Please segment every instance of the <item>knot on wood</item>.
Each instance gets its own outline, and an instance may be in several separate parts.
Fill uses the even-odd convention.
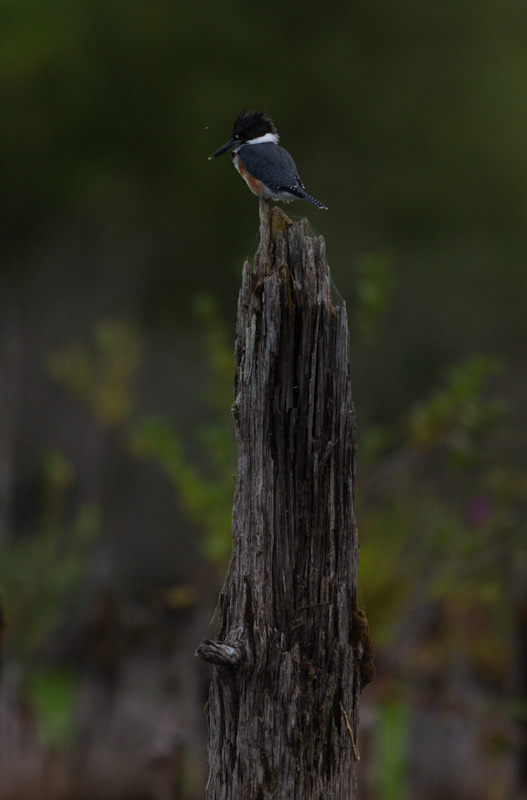
[[[362,691],[365,687],[375,679],[374,653],[374,647],[370,636],[368,623],[366,615],[362,610],[357,608],[355,601],[352,618],[352,645],[358,659],[360,666],[360,690]]]
[[[195,652],[196,656],[210,663],[220,666],[225,666],[238,667],[247,660],[247,652],[243,640],[243,629],[237,629],[229,634],[224,642],[219,642],[207,639],[203,640],[198,646]]]

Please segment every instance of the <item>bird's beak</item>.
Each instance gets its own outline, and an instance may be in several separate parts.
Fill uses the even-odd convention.
[[[209,157],[209,161],[227,152],[232,149],[238,144],[239,144],[239,140],[235,139],[231,139],[230,141],[225,144],[216,151]]]

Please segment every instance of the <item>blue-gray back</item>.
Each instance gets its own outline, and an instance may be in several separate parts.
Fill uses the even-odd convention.
[[[238,154],[247,170],[256,178],[274,189],[283,188],[304,188],[299,177],[296,166],[290,154],[283,148],[273,143],[254,144],[241,147]]]

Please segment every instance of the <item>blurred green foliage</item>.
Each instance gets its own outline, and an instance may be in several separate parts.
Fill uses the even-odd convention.
[[[421,602],[440,600],[488,609],[489,628],[463,643],[489,663],[498,645],[505,661],[510,657],[511,597],[503,593],[503,584],[512,556],[525,546],[523,538],[514,539],[527,477],[493,464],[492,448],[498,431],[506,424],[506,408],[489,388],[499,369],[495,359],[478,356],[448,370],[443,385],[425,401],[416,404],[394,425],[375,428],[360,435],[357,510],[361,535],[360,589],[379,647],[389,647],[396,632],[396,622],[421,592]],[[204,358],[209,377],[208,401],[215,421],[194,431],[195,447],[206,453],[208,463],[198,466],[186,453],[187,447],[173,425],[161,417],[144,419],[125,410],[133,408],[133,386],[141,348],[131,331],[121,325],[95,332],[93,341],[98,345],[88,358],[87,351],[76,344],[48,360],[56,378],[80,397],[95,413],[103,426],[119,423],[124,445],[135,457],[152,459],[166,474],[193,525],[202,531],[201,552],[221,570],[230,551],[230,532],[233,486],[236,454],[230,408],[232,393],[232,353],[214,301],[203,294],[195,303],[201,324]],[[370,309],[370,296],[363,296],[366,316]],[[108,413],[107,407],[122,409],[118,415]],[[355,315],[361,318],[361,308],[358,304]]]
[[[162,419],[146,420],[136,425],[131,434],[134,450],[154,459],[166,472],[192,522],[202,531],[201,552],[205,558],[223,569],[231,551],[232,500],[234,489],[234,474],[236,470],[236,453],[231,414],[233,383],[233,351],[217,305],[212,296],[202,293],[195,298],[194,307],[199,320],[202,337],[203,367],[208,375],[207,403],[213,415],[213,421],[199,426],[196,443],[205,454],[206,464],[201,468],[194,467],[190,458],[184,455],[184,447],[180,436]]]
[[[382,705],[379,712],[378,759],[379,775],[377,800],[399,800],[408,796],[408,781],[410,753],[410,742],[409,729],[410,717],[408,704],[392,699]]]
[[[361,585],[371,622],[380,643],[387,643],[394,632],[393,625],[405,604],[415,600],[415,585],[427,576],[421,600],[455,598],[488,606],[490,625],[500,610],[506,613],[507,624],[495,624],[493,636],[502,639],[510,636],[512,598],[504,590],[511,561],[527,543],[514,540],[517,525],[521,526],[525,474],[495,463],[494,449],[501,432],[508,425],[504,404],[490,390],[489,384],[496,374],[497,366],[492,359],[477,357],[449,370],[443,387],[407,412],[405,424],[391,431],[374,431],[372,444],[363,451],[367,459],[358,475],[358,512],[361,536]],[[393,599],[386,604],[386,590]],[[488,650],[497,649],[495,640]]]
[[[477,458],[477,446],[479,441],[499,420],[503,410],[502,405],[496,398],[489,399],[484,393],[489,379],[497,370],[496,360],[488,357],[478,356],[450,369],[446,377],[445,388],[435,393],[426,403],[415,406],[408,415],[408,441],[411,446],[429,447],[438,443],[447,442],[451,453],[460,459],[469,459],[471,455]]]
[[[356,304],[355,317],[359,335],[374,335],[378,330],[379,324],[387,310],[393,287],[393,269],[394,259],[392,254],[388,251],[384,250],[372,254],[364,255],[357,259],[356,272]]]
[[[75,740],[77,705],[80,686],[80,679],[77,673],[62,667],[47,667],[42,665],[31,670],[27,677],[24,688],[25,695],[35,712],[40,736],[44,744],[54,748],[69,751],[73,749]]]
[[[135,393],[134,386],[142,360],[142,346],[138,333],[124,322],[106,322],[95,328],[88,342],[74,342],[47,357],[49,373],[91,411],[103,428],[119,430],[124,448],[136,458],[152,460],[167,476],[184,508],[192,525],[201,530],[201,551],[204,556],[222,567],[230,553],[233,479],[236,463],[236,455],[230,410],[232,399],[233,361],[232,350],[216,304],[211,296],[200,294],[195,299],[194,308],[201,325],[203,365],[208,377],[208,387],[205,398],[213,418],[212,422],[200,425],[194,433],[196,446],[202,450],[208,463],[201,467],[196,466],[186,454],[186,448],[180,432],[166,419],[159,417],[141,418],[135,410]]]
[[[47,644],[50,635],[67,616],[68,600],[79,584],[85,573],[87,555],[100,526],[100,515],[98,509],[87,507],[81,508],[74,519],[68,521],[65,517],[65,495],[73,480],[73,469],[60,452],[50,452],[44,457],[43,493],[41,505],[41,523],[39,529],[25,533],[2,544],[0,548],[0,585],[5,603],[10,648],[18,658],[23,671],[31,667],[35,658]]]
[[[494,358],[475,356],[447,370],[442,384],[429,398],[413,405],[398,421],[360,433],[357,493],[357,514],[361,542],[359,581],[360,600],[367,611],[378,653],[382,659],[397,642],[401,622],[415,607],[438,606],[445,622],[429,643],[425,638],[411,654],[412,664],[407,676],[396,673],[398,699],[379,704],[377,751],[382,778],[379,784],[379,798],[406,797],[408,749],[409,683],[417,674],[429,678],[462,652],[477,673],[492,683],[505,681],[514,655],[514,618],[517,589],[525,575],[520,566],[527,557],[527,544],[522,526],[527,475],[495,462],[493,449],[507,423],[507,408],[495,390],[501,369]],[[162,417],[143,419],[136,413],[107,414],[107,408],[134,409],[133,380],[140,363],[141,347],[124,327],[117,326],[117,336],[95,332],[90,358],[78,344],[48,360],[56,378],[87,404],[105,426],[119,425],[123,446],[136,458],[149,459],[165,473],[192,524],[201,532],[201,554],[222,573],[230,550],[233,482],[236,454],[230,408],[232,393],[232,352],[214,300],[202,294],[195,305],[200,320],[204,361],[208,374],[208,404],[214,421],[194,431],[195,450],[206,453],[205,464],[194,461],[175,426]],[[371,321],[362,329],[365,343],[373,336],[389,304],[389,295],[372,311],[371,294],[361,292],[350,317]],[[168,606],[179,608],[196,601],[190,586],[175,587],[165,593]],[[375,267],[372,280],[385,282],[384,268]],[[506,716],[511,708],[502,702],[499,712]],[[515,568],[520,569],[515,580],[505,587]],[[112,402],[112,391],[128,400]]]
[[[141,343],[138,335],[130,325],[115,321],[102,323],[96,328],[90,341],[82,343],[73,342],[59,352],[52,353],[47,360],[47,367],[50,375],[72,391],[81,401],[90,407],[96,416],[105,427],[116,427],[129,419],[133,410],[134,396],[133,382],[141,361]]]
[[[225,428],[210,426],[206,427],[206,443],[210,457],[211,464],[217,476],[210,479],[185,456],[181,438],[171,426],[161,419],[151,419],[138,424],[133,430],[132,441],[134,452],[155,461],[165,472],[183,504],[190,521],[202,531],[200,550],[205,558],[222,566],[230,553],[231,545],[230,531],[232,512],[233,481],[232,472],[235,461],[233,450],[232,437]]]

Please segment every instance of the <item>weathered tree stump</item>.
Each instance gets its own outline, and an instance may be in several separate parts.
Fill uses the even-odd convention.
[[[356,790],[358,699],[362,682],[367,682],[370,656],[365,619],[355,606],[358,547],[353,504],[355,436],[349,377],[349,339],[345,306],[332,306],[324,240],[309,236],[306,219],[294,225],[281,210],[261,202],[261,242],[253,268],[246,262],[239,299],[235,359],[236,365],[234,415],[238,448],[238,474],[233,513],[233,555],[219,603],[218,642],[202,641],[196,654],[214,664],[208,709],[210,767],[207,800],[353,800]]]

